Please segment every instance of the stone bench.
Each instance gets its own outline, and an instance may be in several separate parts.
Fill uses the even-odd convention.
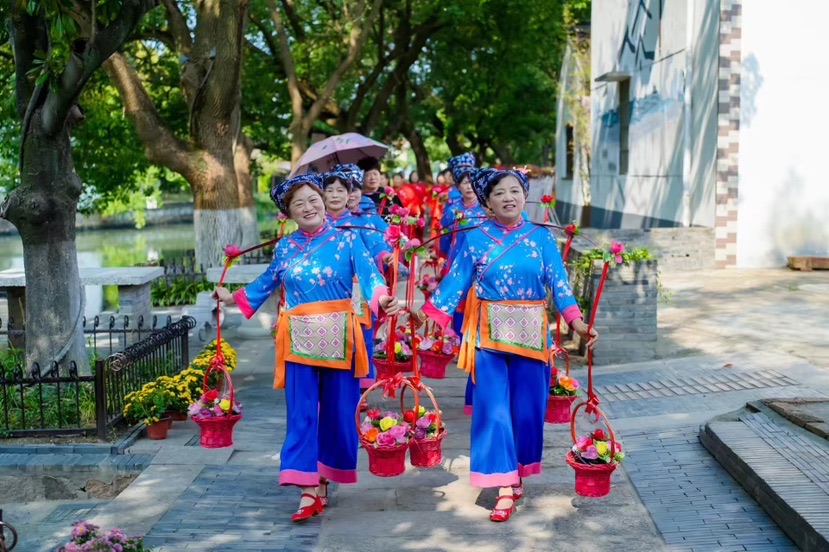
[[[272,330],[276,323],[277,317],[277,301],[278,293],[273,293],[257,311],[255,315],[249,320],[242,317],[241,325],[236,330],[237,336],[245,338],[272,338]],[[225,278],[224,284],[247,284],[252,282],[268,268],[269,264],[257,264],[243,265],[231,266]],[[223,271],[223,267],[207,268],[206,277],[208,281],[218,284]],[[223,305],[222,310],[226,313],[228,307]],[[236,307],[229,307],[234,309],[237,313]]]
[[[137,321],[139,316],[143,316],[145,321],[149,321],[152,309],[151,298],[151,284],[153,280],[164,275],[164,269],[160,267],[111,267],[107,268],[79,268],[80,281],[84,285],[104,286],[113,285],[118,286],[119,305],[118,314],[125,315]],[[5,291],[8,299],[9,317],[19,324],[23,323],[24,318],[26,280],[23,267],[0,271],[0,291]]]

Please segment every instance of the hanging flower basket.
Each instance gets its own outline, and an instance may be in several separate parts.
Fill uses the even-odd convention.
[[[233,428],[242,417],[241,406],[236,403],[234,387],[229,373],[223,365],[223,358],[219,354],[205,371],[203,386],[204,393],[199,402],[191,406],[192,419],[201,429],[200,444],[203,448],[225,448],[233,445]],[[213,371],[222,372],[218,385],[224,388],[222,394],[217,390],[209,388],[209,377]],[[204,404],[205,400],[209,400],[209,404]]]
[[[413,439],[410,444],[410,461],[413,466],[423,469],[431,468],[437,466],[442,460],[442,448],[441,450],[442,441],[447,433],[445,429],[441,429],[440,433],[436,437],[421,439]]]
[[[392,378],[396,373],[409,372],[413,371],[413,364],[411,360],[406,362],[390,361],[376,357],[372,359],[377,370],[377,380]]]
[[[557,396],[549,395],[548,400],[545,417],[545,422],[552,424],[565,424],[570,422],[572,405],[578,397],[576,396]]]
[[[575,491],[578,496],[598,498],[610,494],[611,480],[611,476],[617,467],[617,463],[601,464],[586,464],[579,462],[571,450],[566,457],[566,461],[575,471]]]
[[[406,444],[390,446],[378,446],[361,438],[361,443],[367,452],[369,459],[369,472],[379,477],[391,477],[401,475],[405,470],[405,463],[406,453],[410,445]]]
[[[423,376],[436,379],[444,379],[446,374],[446,366],[454,359],[454,355],[451,355],[437,352],[420,350],[417,354],[421,360],[420,367],[420,371]]]

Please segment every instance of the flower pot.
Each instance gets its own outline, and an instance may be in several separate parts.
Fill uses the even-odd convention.
[[[374,358],[373,361],[377,371],[377,380],[388,379],[392,377],[399,372],[409,372],[413,371],[413,364],[411,360],[406,362],[390,361],[383,359]]]
[[[442,459],[441,443],[446,434],[446,430],[442,429],[436,437],[428,438],[419,440],[413,439],[410,443],[410,461],[413,466],[420,468],[430,468],[434,467],[440,463]]]
[[[172,411],[168,411],[165,415],[171,417],[172,421],[187,421],[187,412]]]
[[[208,417],[198,417],[194,416],[192,419],[200,428],[201,432],[200,439],[200,445],[204,448],[225,448],[233,445],[233,429],[236,423],[242,418],[241,414],[237,415]]]
[[[153,440],[163,440],[167,438],[171,418],[161,418],[159,422],[147,425],[146,430],[148,439]]]
[[[374,475],[381,477],[392,477],[404,473],[406,453],[409,447],[408,442],[406,445],[384,446],[377,446],[362,439],[361,442],[368,454],[369,460],[369,471]]]
[[[566,461],[575,471],[575,491],[577,495],[585,497],[602,497],[610,494],[611,475],[618,465],[615,462],[607,464],[585,464],[578,461],[571,450],[566,457]]]
[[[419,351],[418,355],[421,360],[420,371],[422,376],[437,379],[441,379],[445,378],[446,370],[447,365],[453,360],[454,356],[430,351]]]
[[[570,422],[571,414],[571,408],[572,404],[577,398],[577,396],[557,396],[549,395],[548,400],[545,417],[545,422],[552,424],[562,424]]]

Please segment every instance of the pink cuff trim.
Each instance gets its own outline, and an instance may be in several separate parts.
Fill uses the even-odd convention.
[[[353,484],[357,483],[357,470],[345,470],[335,469],[318,462],[319,475],[331,481],[342,484]]]
[[[255,309],[252,308],[249,302],[244,288],[241,288],[232,294],[237,305],[246,319],[250,319],[255,313]]]
[[[383,273],[385,266],[383,262],[383,260],[387,255],[391,253],[390,251],[382,251],[377,255],[376,259],[378,270],[382,273]]]
[[[433,320],[440,326],[444,331],[453,318],[440,310],[431,303],[431,298],[424,303],[423,310],[426,315]]]
[[[542,469],[541,462],[537,462],[531,464],[525,465],[519,464],[518,471],[519,477],[527,477],[542,474]]]
[[[319,485],[320,474],[315,472],[303,472],[295,470],[280,470],[279,483],[282,486],[293,485],[302,487],[315,486]]]
[[[471,405],[464,405],[463,410],[464,415],[471,416],[472,416],[473,412],[473,406]]]
[[[384,295],[389,295],[390,293],[387,287],[383,286],[378,286],[374,291],[371,299],[369,305],[370,308],[375,315],[375,316],[379,316],[380,312],[379,303],[379,298]]]
[[[582,318],[582,315],[578,305],[572,305],[572,306],[565,308],[563,312],[561,313],[564,320],[568,325],[574,320],[578,318]]]
[[[520,482],[518,472],[517,470],[508,473],[496,474],[485,474],[474,472],[470,472],[470,482],[472,486],[487,488],[496,487],[517,486]]]

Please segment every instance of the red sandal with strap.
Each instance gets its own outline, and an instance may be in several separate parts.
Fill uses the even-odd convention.
[[[328,507],[329,503],[328,488],[330,481],[324,478],[320,478],[319,484],[318,488],[324,489],[325,495],[321,496],[318,491],[317,497],[319,498],[320,502],[324,508]]]
[[[497,498],[495,507],[490,514],[490,520],[494,522],[505,522],[509,520],[515,508],[515,500],[512,495],[502,495]],[[513,505],[506,509],[498,508],[498,504],[503,500],[513,500]]]
[[[520,478],[518,486],[512,485],[513,496],[513,500],[516,501],[524,497],[524,493],[523,482]]]
[[[323,504],[318,496],[307,493],[303,493],[300,497],[308,497],[314,499],[314,503],[308,506],[301,507],[292,515],[291,522],[302,522],[310,518],[323,512]]]

